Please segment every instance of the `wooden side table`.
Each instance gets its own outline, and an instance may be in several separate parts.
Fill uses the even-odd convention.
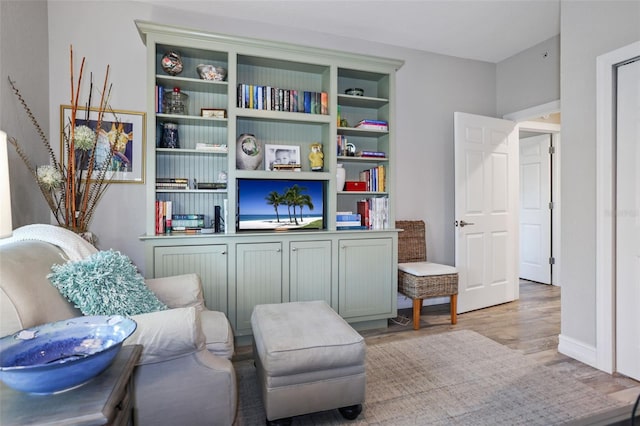
[[[105,425],[133,425],[134,395],[133,371],[142,351],[142,345],[124,345],[110,367],[87,383],[77,388],[57,394],[49,395],[36,395],[15,391],[0,382],[0,424],[5,425]]]

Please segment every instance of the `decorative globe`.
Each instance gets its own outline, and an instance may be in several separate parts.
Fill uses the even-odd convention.
[[[0,339],[0,379],[8,386],[19,391],[40,394],[49,394],[71,389],[87,382],[105,370],[111,363],[120,350],[123,343],[136,329],[136,322],[129,318],[117,315],[111,316],[84,316],[42,325],[26,329]]]
[[[262,162],[263,156],[261,145],[253,134],[241,134],[238,138],[236,144],[236,167],[240,170],[256,170]]]
[[[180,53],[176,51],[169,51],[162,57],[161,62],[161,68],[168,74],[174,76],[180,74],[183,70],[183,64]]]

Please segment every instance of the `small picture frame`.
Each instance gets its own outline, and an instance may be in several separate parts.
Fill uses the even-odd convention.
[[[226,110],[224,109],[212,108],[201,108],[201,116],[205,118],[226,118]]]
[[[265,170],[276,171],[286,170],[291,171],[299,171],[301,167],[300,162],[300,146],[290,145],[281,145],[265,144]]]

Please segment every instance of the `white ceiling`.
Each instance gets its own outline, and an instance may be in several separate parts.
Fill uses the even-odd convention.
[[[270,23],[276,25],[372,41],[454,56],[497,63],[560,33],[560,0],[357,0],[331,1],[305,0],[199,0],[191,1],[141,0],[147,2],[174,8],[219,16]]]

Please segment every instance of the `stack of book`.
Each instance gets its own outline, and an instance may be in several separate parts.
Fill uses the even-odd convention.
[[[377,120],[363,119],[355,126],[356,128],[373,130],[388,131],[388,122],[381,120]]]
[[[189,182],[187,178],[156,178],[156,190],[184,190],[189,189]]]
[[[201,190],[223,190],[227,188],[227,183],[225,182],[197,182],[196,185],[196,189]]]
[[[228,153],[228,146],[225,144],[220,144],[202,143],[198,142],[200,143],[196,143],[196,150],[211,152],[220,153]]]
[[[386,153],[381,151],[377,151],[361,150],[363,151],[358,151],[355,156],[366,158],[386,158]]]
[[[172,220],[172,231],[178,233],[182,232],[187,233],[195,233],[199,231],[205,227],[205,218],[204,214],[174,214]]]
[[[305,91],[290,89],[284,89],[268,86],[245,84],[238,84],[237,91],[237,107],[242,108],[276,111],[299,112],[313,114],[319,114],[328,115],[328,92],[321,92]]]
[[[301,171],[301,165],[299,164],[273,164],[271,168],[275,171]]]
[[[352,212],[337,212],[336,217],[336,230],[363,229],[367,229],[362,223],[361,214],[357,213],[355,214]]]

